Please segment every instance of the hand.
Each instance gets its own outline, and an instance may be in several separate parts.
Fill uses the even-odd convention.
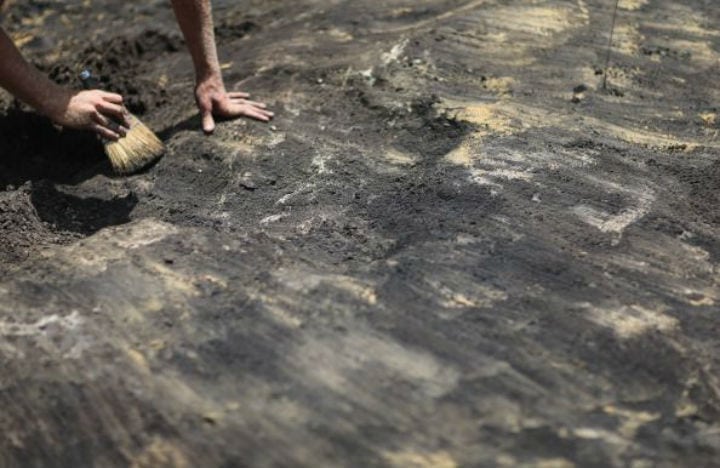
[[[49,116],[55,122],[65,127],[94,131],[102,137],[111,141],[115,141],[126,135],[130,126],[128,114],[122,104],[124,99],[120,95],[99,90],[90,90],[77,92],[69,91],[59,98]]]
[[[196,101],[202,117],[202,127],[204,132],[208,134],[212,133],[215,127],[214,116],[225,118],[249,117],[265,122],[273,118],[274,113],[267,110],[266,104],[249,100],[250,95],[242,92],[226,92],[222,78],[215,77],[198,82],[195,92]]]

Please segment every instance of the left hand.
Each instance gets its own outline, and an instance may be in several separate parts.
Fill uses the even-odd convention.
[[[199,81],[196,86],[195,93],[196,101],[201,114],[203,131],[207,134],[213,133],[215,126],[214,116],[225,118],[249,117],[260,121],[267,122],[274,117],[274,113],[267,110],[266,104],[248,99],[251,95],[241,92],[227,92],[221,78],[215,77]]]

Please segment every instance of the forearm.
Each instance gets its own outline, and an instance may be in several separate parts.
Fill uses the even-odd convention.
[[[222,78],[215,41],[211,7],[210,0],[171,0],[176,17],[187,43],[194,64],[196,75],[195,96],[202,120],[202,127],[206,134],[212,133],[215,127],[214,115],[227,118],[246,116],[266,122],[273,118],[273,113],[267,110],[264,103],[247,100],[249,94],[242,92],[227,92]]]
[[[196,77],[198,81],[206,80],[210,78],[220,77],[221,73],[216,49],[210,0],[172,0],[173,7],[179,26],[185,38],[195,67]]]
[[[65,93],[63,88],[54,83],[24,59],[12,41],[1,27],[0,29],[0,86],[8,91],[21,100],[45,115],[51,116],[56,112],[55,105]]]

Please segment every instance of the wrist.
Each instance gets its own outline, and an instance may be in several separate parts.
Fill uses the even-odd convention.
[[[62,123],[66,114],[69,103],[73,95],[71,90],[59,86],[55,86],[48,98],[42,100],[37,105],[33,106],[40,114],[44,115],[56,123]]]
[[[200,76],[196,77],[196,91],[205,93],[210,92],[210,93],[217,92],[224,92],[225,90],[224,82],[222,76],[219,74],[210,74],[212,75]]]
[[[215,65],[203,65],[205,66],[196,67],[196,83],[215,82],[222,83],[222,75],[219,66]]]

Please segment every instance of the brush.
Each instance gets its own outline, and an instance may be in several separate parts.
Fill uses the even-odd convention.
[[[102,139],[105,151],[115,172],[122,175],[127,175],[139,171],[161,158],[165,151],[165,147],[161,140],[144,124],[135,116],[128,113],[129,129],[125,136],[116,141]],[[85,70],[79,75],[85,89],[98,89],[98,83],[89,70]],[[114,122],[118,127],[121,123]]]

